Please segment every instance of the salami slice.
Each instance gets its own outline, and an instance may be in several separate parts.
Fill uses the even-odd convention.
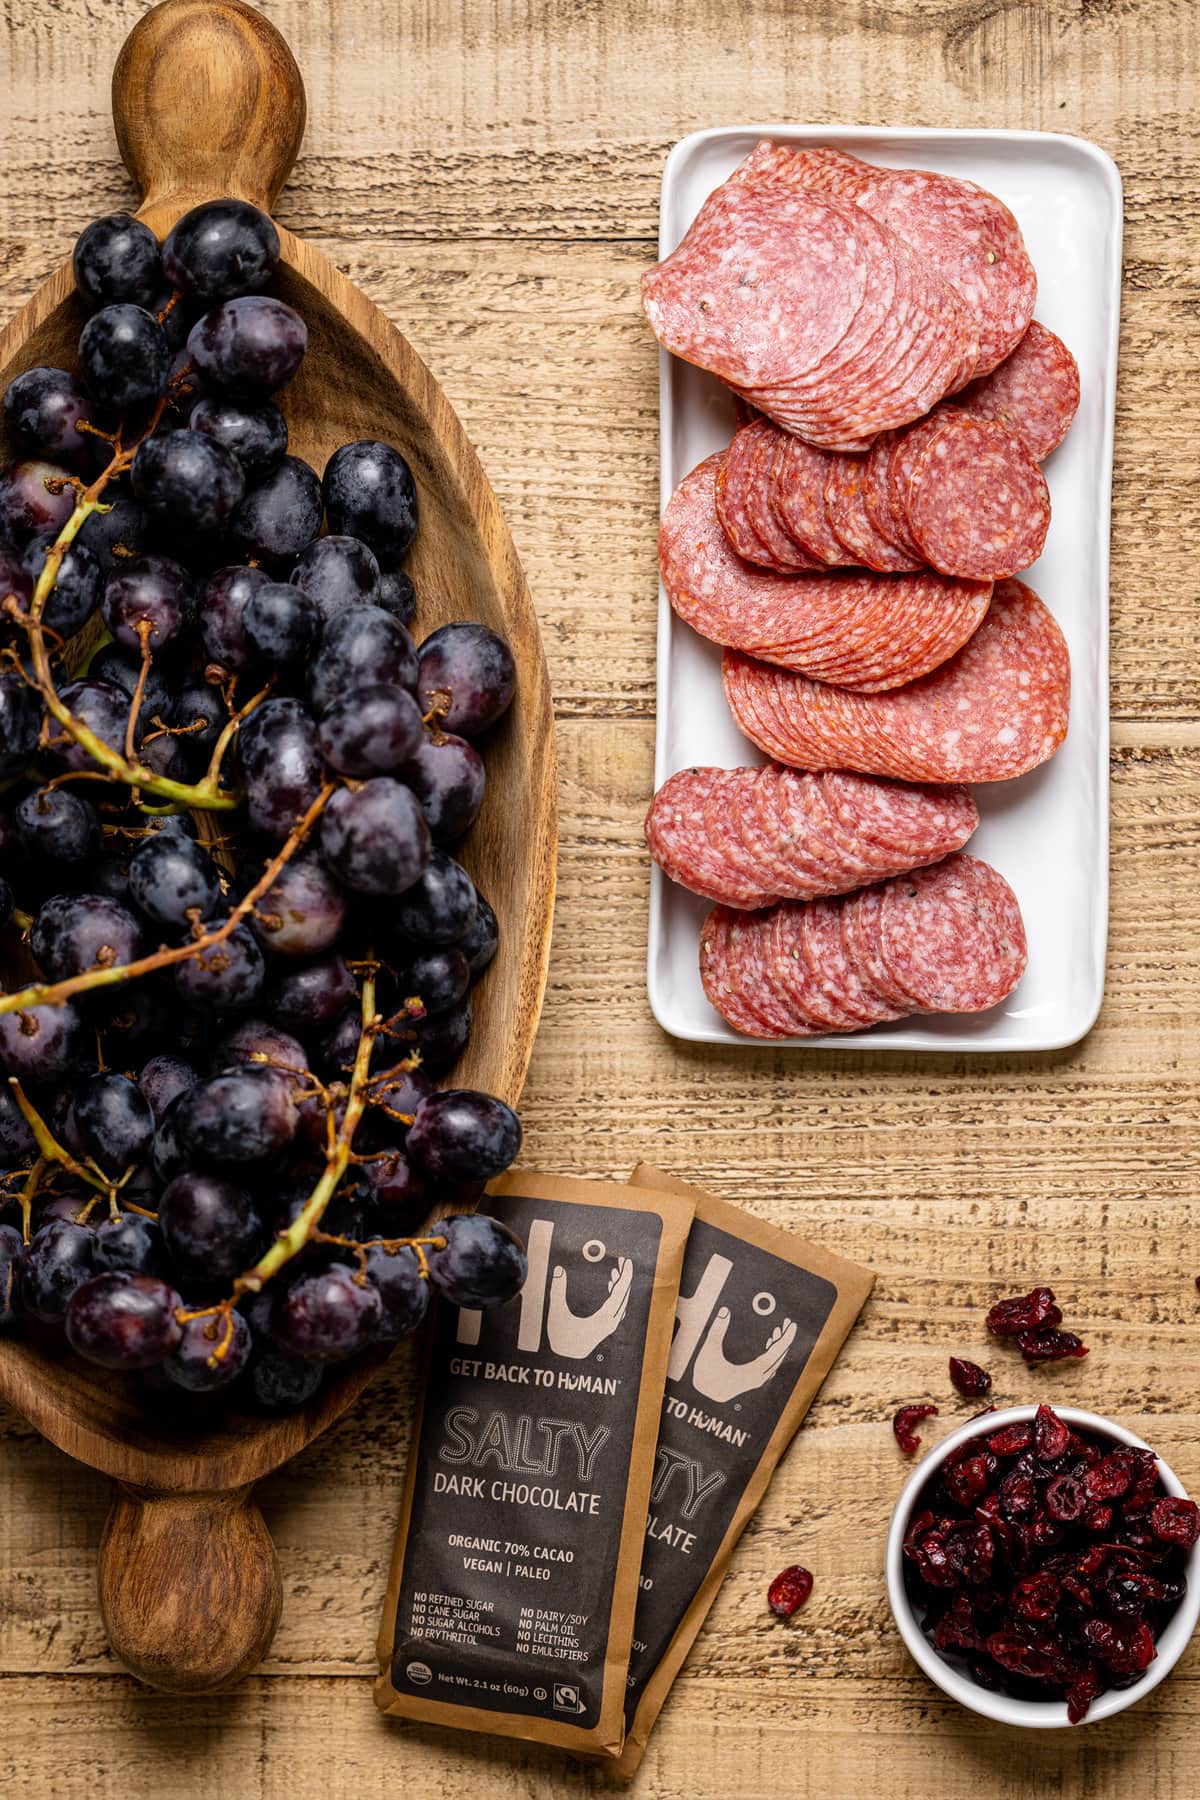
[[[911,571],[921,566],[920,560],[913,558],[882,535],[875,527],[867,510],[863,489],[867,459],[842,454],[833,458],[824,489],[826,512],[832,530],[845,547],[847,560],[879,572],[898,572]]]
[[[805,769],[850,769],[914,782],[969,783],[1013,779],[1049,759],[1067,737],[1071,668],[1065,638],[1041,600],[1024,584],[1011,580],[998,584],[983,624],[957,655],[931,674],[888,693],[860,694],[829,686],[788,671],[726,653],[724,675],[726,695],[740,730],[777,760]]]
[[[794,436],[782,432],[783,450],[776,476],[776,504],[782,524],[796,542],[816,561],[830,567],[840,565],[845,555],[845,548],[829,522],[824,497],[831,461],[830,453],[810,445]]]
[[[895,984],[911,998],[914,1011],[972,1013],[987,1010],[1007,997],[1018,984],[1027,962],[1026,938],[1019,905],[1008,883],[991,866],[970,856],[955,856],[940,864],[887,884],[879,917],[880,954]]]
[[[999,420],[1024,442],[1036,461],[1044,461],[1065,438],[1079,406],[1080,380],[1075,358],[1061,339],[1035,319],[1011,354],[989,374],[975,381],[955,397],[955,403],[974,416]]]
[[[753,423],[738,430],[716,468],[714,499],[717,515],[733,549],[743,559],[760,564],[766,561],[766,549],[750,522],[747,504],[750,467],[759,444]]]
[[[979,580],[1003,579],[1029,567],[1041,553],[1050,521],[1050,500],[1045,478],[1024,443],[999,421],[976,418],[947,407],[939,427],[928,437],[913,463],[906,496],[909,528],[914,544],[928,562],[941,571]]]
[[[1003,1002],[1019,984],[1027,959],[1025,932],[1015,894],[996,870],[972,857],[955,854],[926,869],[842,897],[803,902],[785,900],[770,909],[740,916],[718,906],[705,922],[700,945],[701,978],[710,1003],[737,1031],[769,1039],[855,1031],[915,1012],[979,1013]]]
[[[771,560],[770,566],[780,573],[812,572],[825,566],[807,554],[786,530],[772,503],[775,486],[775,469],[783,453],[782,434],[765,419],[758,427],[759,445],[750,466],[746,506],[751,524]]]

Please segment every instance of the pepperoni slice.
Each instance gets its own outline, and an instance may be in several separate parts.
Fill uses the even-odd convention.
[[[955,403],[974,416],[999,420],[1024,442],[1036,461],[1044,461],[1065,438],[1079,406],[1080,380],[1076,360],[1063,341],[1037,320],[1033,320],[1013,352],[991,373],[972,383],[956,396]]]
[[[1023,442],[999,421],[974,418],[949,407],[914,462],[906,496],[909,528],[916,547],[933,567],[945,573],[978,580],[1001,580],[1029,567],[1041,554],[1050,521],[1050,499],[1044,476]]]

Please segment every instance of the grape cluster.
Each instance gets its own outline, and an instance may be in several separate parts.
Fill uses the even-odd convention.
[[[414,1330],[426,1313],[431,1283],[461,1305],[504,1302],[524,1280],[524,1249],[504,1226],[469,1209],[520,1147],[517,1115],[491,1095],[439,1087],[472,1029],[471,989],[497,951],[497,918],[454,852],[483,805],[486,771],[477,745],[510,705],[516,680],[512,653],[499,635],[470,620],[441,626],[418,646],[409,632],[417,597],[402,564],[419,527],[418,493],[404,456],[374,439],[342,445],[321,474],[288,451],[288,426],[274,396],[296,373],[308,345],[304,319],[269,291],[280,250],[270,219],[232,198],[194,208],[161,244],[139,220],[119,214],[89,224],[74,249],[75,280],[86,309],[77,369],[30,368],[4,394],[4,427],[19,458],[0,471],[0,922],[36,973],[23,989],[9,978],[0,1005],[0,1325],[63,1331],[76,1352],[107,1368],[141,1372],[145,1394],[223,1393],[267,1410],[303,1405],[330,1364]]]

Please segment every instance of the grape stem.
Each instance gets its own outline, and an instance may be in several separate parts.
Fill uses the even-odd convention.
[[[92,514],[107,510],[101,498],[110,481],[130,467],[139,446],[156,431],[171,394],[170,388],[159,400],[147,428],[132,445],[124,446],[120,430],[112,437],[113,458],[90,486],[81,488],[75,483],[78,498],[74,509],[48,550],[27,611],[21,607],[18,597],[9,593],[2,607],[28,635],[35,683],[45,707],[63,729],[112,780],[122,782],[133,790],[151,793],[196,810],[225,811],[237,807],[239,794],[220,785],[222,761],[238,725],[262,696],[242,708],[216,742],[206,775],[196,784],[181,783],[156,773],[136,758],[132,740],[149,662],[148,631],[142,634],[143,666],[126,733],[124,756],[110,746],[70,711],[57,692],[51,669],[43,613],[57,581],[64,555]]]
[[[329,782],[323,786],[276,855],[267,864],[257,882],[233,908],[225,922],[177,947],[165,947],[129,963],[94,967],[55,983],[36,983],[11,994],[0,995],[0,1014],[25,1011],[40,1005],[59,1005],[79,994],[150,974],[190,959],[223,943],[273,884],[281,870],[304,843],[337,785]]]

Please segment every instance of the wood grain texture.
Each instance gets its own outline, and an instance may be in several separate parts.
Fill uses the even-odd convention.
[[[1200,1651],[1136,1712],[1080,1733],[1020,1737],[954,1709],[914,1670],[891,1628],[881,1585],[885,1522],[906,1473],[887,1424],[897,1403],[930,1396],[943,1408],[929,1441],[967,1414],[945,1377],[951,1350],[991,1362],[1002,1401],[1062,1395],[1140,1425],[1194,1491],[1200,1487],[1200,1313],[1195,1292],[1200,1092],[1200,620],[1194,572],[1200,403],[1192,346],[1200,300],[1200,13],[1185,0],[750,0],[735,10],[711,0],[439,0],[399,9],[383,0],[266,0],[306,75],[311,120],[278,215],[323,250],[402,328],[444,387],[479,450],[514,534],[543,625],[558,723],[562,855],[550,988],[522,1106],[532,1166],[618,1175],[648,1157],[878,1269],[874,1298],[735,1557],[731,1575],[656,1730],[635,1791],[649,1800],[786,1794],[821,1800],[1021,1800],[1044,1791],[1076,1800],[1187,1800],[1200,1789]],[[1076,1050],[1018,1061],[723,1053],[665,1040],[645,1006],[646,875],[638,830],[652,775],[657,356],[635,313],[637,273],[652,254],[662,160],[672,141],[703,124],[772,120],[1036,126],[1091,135],[1117,158],[1126,182],[1127,224],[1113,541],[1113,904],[1108,996],[1098,1029]],[[490,1796],[598,1793],[598,1776],[535,1750],[390,1728],[373,1714],[367,1678],[405,1460],[410,1373],[399,1358],[339,1424],[258,1490],[283,1568],[284,1618],[261,1673],[232,1695],[186,1702],[142,1694],[108,1659],[91,1586],[107,1483],[56,1454],[13,1415],[0,1413],[0,1667],[9,1703],[0,1772],[33,1794],[111,1800],[166,1787],[181,1797]],[[0,183],[0,313],[15,311],[95,212],[130,199],[108,118],[110,60],[141,8],[131,0],[32,0],[5,16],[0,83],[10,119]],[[981,1308],[1003,1291],[1046,1277],[1094,1347],[1088,1362],[1033,1376],[984,1341]],[[813,1601],[790,1629],[764,1616],[766,1578],[797,1557],[817,1572]]]

